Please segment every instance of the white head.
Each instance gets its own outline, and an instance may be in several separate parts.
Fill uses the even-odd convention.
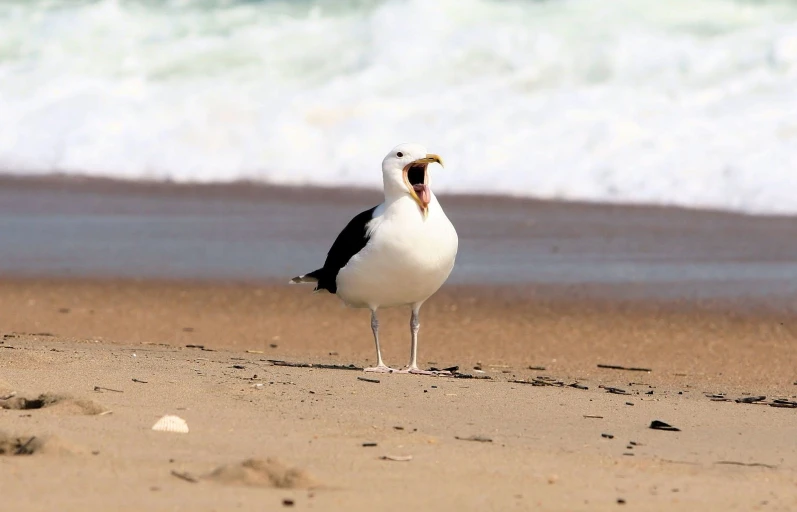
[[[382,162],[383,179],[386,201],[390,202],[406,195],[410,196],[418,205],[424,216],[428,215],[428,206],[431,201],[430,179],[427,170],[428,164],[435,162],[443,165],[442,159],[437,155],[427,153],[426,148],[418,144],[407,143],[398,145],[389,152]]]

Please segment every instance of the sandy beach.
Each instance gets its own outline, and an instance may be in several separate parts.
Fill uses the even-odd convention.
[[[797,1],[566,1],[0,0],[0,512],[170,512],[285,511],[797,512]],[[326,289],[379,312],[348,308]],[[421,311],[383,308],[410,302]]]
[[[280,366],[281,361],[347,366],[362,361],[337,345],[338,355],[328,355],[325,341],[312,350],[286,347],[291,341],[281,338],[262,350],[221,348],[208,340],[205,349],[152,335],[152,341],[115,343],[71,336],[9,333],[3,335],[2,384],[7,410],[2,411],[5,454],[35,452],[30,455],[4,456],[0,492],[13,510],[267,510],[291,507],[304,510],[371,510],[377,502],[382,509],[503,510],[615,510],[623,506],[638,510],[792,510],[797,504],[797,455],[793,441],[795,409],[770,404],[795,404],[795,385],[776,376],[762,377],[770,368],[750,360],[724,367],[728,359],[694,358],[699,361],[674,374],[659,349],[625,356],[618,345],[611,359],[583,355],[577,362],[566,357],[535,371],[520,363],[522,356],[503,364],[474,364],[464,356],[448,354],[443,365],[458,361],[461,373],[491,379],[439,378],[398,375],[364,375],[359,370]],[[151,431],[152,425],[164,414],[175,414],[188,421],[189,434]],[[651,365],[651,372],[596,368],[596,361]],[[763,348],[772,360],[785,357],[782,347]],[[656,419],[681,430],[671,431],[648,428]],[[116,284],[107,299],[135,292]],[[429,354],[441,354],[441,348],[427,344]],[[20,410],[26,397],[36,409]],[[754,403],[736,403],[737,399],[758,400]],[[140,322],[155,328],[151,318]]]
[[[358,369],[374,361],[367,313],[342,307],[334,297],[285,284],[286,278],[319,262],[341,217],[375,196],[365,192],[329,194],[314,190],[235,186],[202,188],[72,181],[6,180],[0,190],[0,378],[2,447],[0,493],[10,510],[372,510],[440,509],[447,510],[793,510],[797,505],[797,447],[793,441],[797,407],[797,305],[794,219],[666,209],[567,204],[485,198],[450,198],[450,210],[462,236],[462,267],[422,311],[420,361],[424,367],[458,367],[455,378],[364,374]],[[381,315],[386,362],[405,365],[409,349],[408,312],[390,309]],[[168,413],[187,420],[188,434],[151,431],[152,424]],[[649,428],[658,419],[679,431]],[[324,220],[313,224],[301,205]],[[509,218],[515,228],[498,229]]]

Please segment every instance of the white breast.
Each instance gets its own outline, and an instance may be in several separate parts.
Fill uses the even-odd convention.
[[[455,229],[446,216],[436,198],[432,197],[427,218],[423,218],[421,211],[412,199],[408,197],[378,208],[370,225],[371,236],[368,245],[350,260],[340,271],[337,279],[338,295],[348,304],[355,307],[388,307],[423,302],[441,287],[453,268],[458,246],[458,239]]]

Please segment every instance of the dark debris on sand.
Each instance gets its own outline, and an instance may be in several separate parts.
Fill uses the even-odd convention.
[[[750,404],[758,402],[760,402],[766,399],[766,396],[761,395],[763,396],[754,396],[739,398],[734,401],[737,403],[741,403]]]
[[[492,443],[494,439],[483,436],[477,435],[473,435],[475,436],[463,437],[455,436],[455,439],[458,440],[478,442],[487,443]]]
[[[605,389],[607,393],[625,395],[630,395],[630,393],[625,390],[618,388],[610,386],[599,385],[599,388]]]
[[[655,420],[651,422],[649,427],[650,429],[666,431],[680,431],[680,429],[671,425],[666,423],[659,420]]]
[[[323,369],[346,370],[355,370],[362,371],[363,368],[351,364],[347,365],[329,364],[320,364],[296,362],[292,362],[280,360],[267,359],[266,361],[275,366],[279,366],[301,368],[316,368]]]
[[[528,380],[519,379],[509,380],[510,383],[524,384],[542,387],[542,386],[561,387],[571,387],[576,389],[585,390],[589,389],[588,387],[576,382],[569,384],[565,384],[565,382],[556,379],[552,377],[542,376],[538,376]]]
[[[597,367],[603,369],[609,369],[629,371],[644,372],[650,372],[653,370],[649,368],[635,367],[627,367],[619,365],[603,364],[597,364]]]

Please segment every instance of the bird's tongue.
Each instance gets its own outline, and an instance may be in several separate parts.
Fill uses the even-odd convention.
[[[431,192],[429,186],[425,184],[416,184],[418,185],[413,185],[413,189],[421,202],[424,206],[428,206],[431,200]]]

